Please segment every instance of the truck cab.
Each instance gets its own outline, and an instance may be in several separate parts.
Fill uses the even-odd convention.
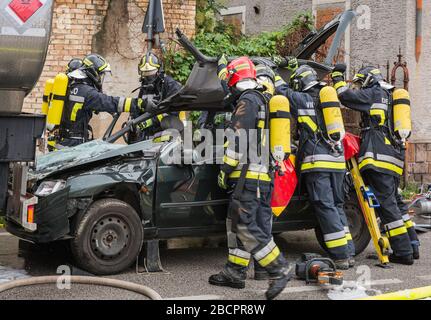
[[[35,157],[37,144],[41,142],[45,126],[45,116],[41,115],[22,113],[24,100],[36,84],[42,72],[46,57],[49,43],[53,13],[53,0],[21,1],[0,0],[0,139],[0,214],[5,214],[8,194],[8,182],[13,180],[13,192],[18,195],[14,204],[17,213],[16,219],[30,229],[34,228],[28,214],[32,207],[38,201],[35,197],[26,193],[26,177],[28,167],[34,166]]]

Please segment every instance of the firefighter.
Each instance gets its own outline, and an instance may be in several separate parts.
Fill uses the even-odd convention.
[[[178,92],[182,87],[182,85],[164,72],[161,60],[153,53],[149,52],[144,55],[139,62],[138,69],[141,85],[139,88],[139,98],[146,99],[146,98],[157,101],[161,101]],[[137,130],[130,137],[128,143],[134,143],[149,138],[162,129],[160,127],[161,120],[168,114],[161,114],[137,126]],[[170,113],[177,116],[178,116],[178,113]],[[132,114],[132,118],[138,116]]]
[[[310,200],[315,209],[316,215],[329,255],[335,262],[338,269],[346,270],[354,266],[355,249],[344,210],[344,191],[343,184],[346,168],[343,148],[341,142],[344,130],[341,113],[337,123],[328,123],[333,120],[325,118],[325,108],[329,107],[338,112],[340,106],[334,89],[327,87],[324,82],[319,82],[316,71],[306,64],[292,71],[290,87],[281,77],[277,76],[276,92],[284,95],[289,99],[293,116],[297,118],[299,134],[299,142],[297,158],[297,167],[302,176],[302,180],[305,184]],[[327,96],[331,89],[336,99]],[[336,129],[335,135],[331,130]]]
[[[349,89],[345,81],[345,73],[346,67],[343,63],[336,66],[331,75],[336,90],[342,104],[351,109],[361,112],[361,146],[359,156],[359,167],[365,182],[371,187],[380,203],[380,207],[377,210],[389,239],[393,253],[389,258],[390,262],[410,265],[414,263],[414,258],[419,259],[419,241],[405,206],[404,206],[398,193],[399,179],[403,172],[405,152],[403,145],[400,140],[396,138],[393,121],[394,111],[394,106],[397,102],[394,98],[394,87],[385,82],[380,70],[372,66],[364,67],[355,75],[353,82],[357,90]],[[399,119],[408,118],[408,114],[400,114]],[[409,105],[409,101],[405,102],[401,102]]]
[[[64,85],[68,86],[67,92],[67,96],[64,100],[64,108],[61,108],[61,122],[59,126],[59,141],[56,143],[61,147],[72,147],[91,140],[91,130],[89,123],[94,112],[108,112],[112,114],[124,112],[143,112],[146,106],[152,106],[152,101],[146,101],[129,98],[108,96],[102,92],[102,87],[105,75],[111,71],[110,66],[104,58],[96,54],[90,54],[83,59],[82,66],[68,74],[69,83],[66,78]]]
[[[267,229],[271,229],[272,212],[270,204],[272,191],[272,176],[269,170],[269,156],[265,133],[268,102],[266,96],[257,90],[259,85],[256,80],[256,70],[252,61],[246,57],[237,58],[227,65],[227,60],[224,56],[219,60],[218,73],[224,87],[228,88],[231,99],[235,106],[229,128],[233,134],[228,135],[228,140],[219,177],[219,186],[231,192],[228,216],[226,221],[229,252],[228,260],[221,272],[208,278],[211,285],[226,286],[240,289],[244,288],[247,270],[251,256],[269,273],[270,283],[266,295],[267,299],[274,299],[285,287],[292,276],[290,272],[290,266],[275,243],[271,234]],[[245,145],[239,142],[245,139],[247,148],[240,148]],[[257,160],[259,153],[262,161]]]

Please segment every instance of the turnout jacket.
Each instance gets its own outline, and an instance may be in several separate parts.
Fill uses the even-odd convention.
[[[167,75],[162,76],[164,77],[159,77],[152,85],[142,86],[139,91],[139,98],[145,99],[147,97],[151,99],[155,99],[158,101],[162,101],[168,97],[173,95],[179,91],[182,87],[182,85],[171,77]],[[153,135],[160,130],[160,124],[163,118],[169,114],[161,114],[148,120],[142,125],[140,129],[145,131],[145,136],[149,136]],[[136,114],[132,114],[132,119],[137,117],[140,115],[135,113]],[[170,114],[178,116],[178,112],[171,112]]]
[[[69,86],[68,95],[64,108],[60,130],[60,136],[62,140],[67,139],[77,139],[83,142],[89,140],[89,134],[88,132],[89,124],[94,112],[107,112],[112,114],[126,112],[141,112],[142,104],[142,100],[130,98],[109,96],[101,92],[85,81],[75,81]]]
[[[311,172],[344,172],[346,168],[345,158],[343,150],[336,153],[332,151],[332,147],[325,140],[326,128],[324,123],[319,94],[322,87],[317,85],[306,92],[297,92],[293,90],[279,77],[276,78],[276,93],[286,96],[290,103],[292,115],[297,119],[299,135],[299,145],[297,157],[297,162],[300,167],[300,171],[304,173]]]
[[[227,142],[221,170],[228,174],[230,179],[236,179],[240,178],[243,164],[249,165],[246,175],[246,179],[251,180],[259,180],[263,182],[271,182],[270,169],[269,140],[266,133],[267,123],[267,110],[268,102],[266,97],[260,92],[256,90],[247,90],[238,98],[233,112],[231,121],[227,129]]]
[[[393,109],[392,92],[381,87],[380,84],[376,84],[371,87],[358,90],[349,89],[344,81],[340,81],[335,84],[340,100],[342,104],[351,109],[361,112],[361,143],[359,157],[359,168],[361,171],[370,170],[392,175],[397,177],[403,174],[404,162],[404,150],[395,141],[392,137],[392,125]]]

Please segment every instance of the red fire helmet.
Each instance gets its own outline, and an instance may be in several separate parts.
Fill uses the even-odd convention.
[[[231,87],[235,86],[238,82],[247,79],[256,79],[256,71],[255,66],[251,60],[247,57],[241,57],[234,60],[227,66],[228,74],[228,86]]]

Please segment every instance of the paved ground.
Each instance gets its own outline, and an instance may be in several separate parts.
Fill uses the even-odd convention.
[[[249,280],[245,290],[225,289],[209,285],[207,281],[208,276],[219,271],[223,264],[226,254],[226,248],[193,248],[183,249],[164,249],[160,255],[166,272],[157,274],[137,274],[133,267],[123,274],[113,277],[149,286],[161,294],[163,298],[200,299],[263,299],[267,283]],[[357,283],[354,287],[365,282],[370,285],[367,289],[366,293],[372,295],[380,292],[384,293],[398,290],[431,285],[431,232],[419,235],[422,243],[420,260],[410,267],[397,265],[392,269],[382,269],[375,266],[376,261],[367,258],[373,251],[371,246],[357,258],[357,267],[345,273],[345,279],[349,281],[347,287],[342,290],[330,290],[311,285],[306,286],[304,282],[299,280],[292,280],[279,299],[346,299],[365,293],[357,288],[353,290],[348,288]],[[0,232],[0,283],[14,277],[22,277],[55,274],[58,266],[70,263],[69,255],[61,249],[50,252],[25,253],[18,250],[18,240],[10,235]],[[76,285],[72,285],[71,290],[59,290],[52,286],[44,286],[16,289],[0,295],[0,299],[138,299],[143,297],[123,291],[114,289]],[[290,261],[295,262],[301,252],[322,252],[312,231],[306,232],[293,232],[277,237],[277,241],[287,254]]]

